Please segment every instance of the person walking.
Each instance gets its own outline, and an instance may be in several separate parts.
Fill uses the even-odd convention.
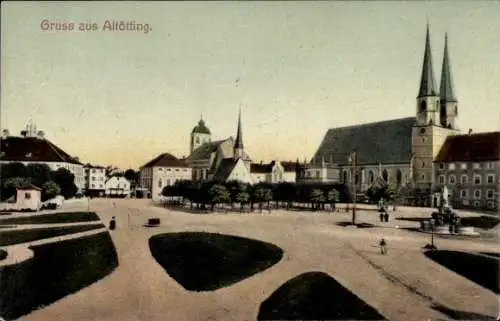
[[[387,253],[386,242],[384,238],[382,238],[379,244],[380,246],[381,254],[384,255]]]
[[[387,222],[388,222],[389,219],[389,215],[387,211],[385,211],[384,216],[384,221]]]
[[[384,222],[384,213],[382,212],[380,212],[379,217],[380,218],[380,222]]]

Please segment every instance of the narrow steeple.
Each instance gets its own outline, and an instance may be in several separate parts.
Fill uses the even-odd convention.
[[[448,37],[446,32],[445,37],[445,43],[443,59],[442,65],[440,85],[440,98],[442,102],[457,102],[457,100],[454,93],[454,89],[451,71],[450,65],[450,61],[448,51]]]
[[[238,121],[237,132],[236,139],[234,147],[235,151],[236,149],[240,149],[243,150],[244,147],[243,146],[242,131],[241,126],[241,108],[240,106]]]
[[[435,83],[435,79],[432,64],[432,59],[430,41],[429,25],[427,22],[426,39],[424,57],[420,86],[419,91],[417,98],[429,96],[436,96]]]

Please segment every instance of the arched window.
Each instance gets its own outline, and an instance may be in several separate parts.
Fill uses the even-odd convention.
[[[373,184],[374,182],[374,176],[373,171],[370,170],[369,173],[369,184]]]
[[[397,172],[397,176],[396,178],[397,182],[397,186],[400,186],[402,182],[402,174],[400,170],[398,168]]]
[[[195,141],[198,145],[200,142],[200,138],[198,137],[196,137]]]
[[[347,183],[347,173],[345,170],[343,173],[343,182],[346,183]]]
[[[162,186],[162,181],[163,180],[159,179],[158,184],[158,188],[161,188]]]
[[[382,177],[386,183],[387,181],[388,183],[388,173],[386,169],[384,169],[382,173]]]
[[[422,101],[420,105],[420,112],[423,112],[427,110],[427,106],[426,101]]]
[[[355,179],[354,177],[355,183],[357,186],[359,183],[359,174],[357,173],[355,173]]]

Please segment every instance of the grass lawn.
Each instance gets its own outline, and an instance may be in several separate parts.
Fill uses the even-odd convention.
[[[428,251],[424,254],[429,258],[462,276],[496,293],[500,293],[499,288],[499,282],[498,273],[500,260],[491,256],[479,255],[465,252],[442,250],[435,251]]]
[[[16,265],[0,267],[0,316],[7,320],[16,319],[46,305],[50,304],[103,278],[112,272],[118,265],[118,258],[109,233],[105,232],[96,235],[33,247],[34,258]]]
[[[258,316],[258,320],[384,320],[385,318],[376,310],[339,283],[333,278],[322,272],[308,272],[289,280],[274,292],[261,304]]]
[[[187,232],[183,233],[171,233],[156,235],[149,239],[149,244],[152,255],[168,274],[187,290],[192,291],[210,291],[229,286],[264,270],[279,262],[283,256],[283,251],[278,247],[272,244],[250,239],[234,236],[200,232]]]
[[[66,223],[77,222],[96,221],[100,220],[97,214],[93,212],[62,212],[60,213],[48,214],[40,215],[36,215],[29,217],[11,217],[13,218],[0,219],[0,225],[11,224],[49,224]]]
[[[58,236],[82,232],[101,228],[106,227],[102,224],[96,224],[94,225],[84,225],[78,226],[60,227],[56,227],[33,229],[26,230],[4,231],[0,231],[0,246],[10,245],[15,244],[34,241],[36,240]]]

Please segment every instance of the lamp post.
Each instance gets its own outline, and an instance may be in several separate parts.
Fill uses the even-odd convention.
[[[353,185],[353,197],[352,218],[352,224],[355,225],[356,223],[356,202],[357,194],[356,177],[357,165],[356,167],[357,159],[357,153],[355,150],[352,154],[351,159],[351,163],[352,175],[351,177]]]

